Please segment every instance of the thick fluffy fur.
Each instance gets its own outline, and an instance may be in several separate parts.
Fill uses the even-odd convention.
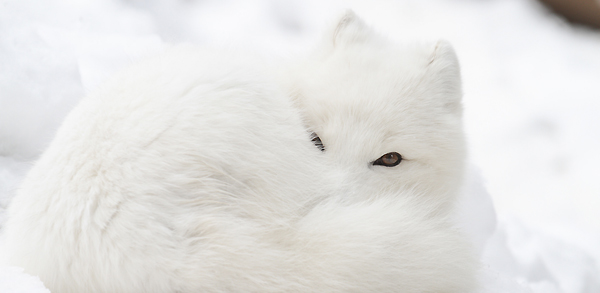
[[[458,62],[452,49],[448,43],[395,45],[376,34],[353,14],[345,15],[316,53],[293,69],[289,83],[297,104],[302,111],[305,124],[319,136],[327,150],[325,156],[336,166],[342,166],[351,192],[359,197],[380,195],[381,191],[416,190],[415,194],[434,199],[439,209],[443,213],[451,209],[462,180],[465,159],[462,126],[461,84]],[[400,165],[394,168],[374,167],[368,164],[384,154],[396,151],[405,158]]]
[[[101,90],[83,100],[67,118],[50,147],[32,169],[10,206],[6,232],[7,263],[25,268],[28,273],[39,276],[52,292],[149,292],[296,291],[467,292],[474,287],[474,260],[468,245],[446,220],[463,169],[459,80],[456,59],[448,45],[397,47],[378,37],[350,12],[341,19],[316,54],[291,71],[283,84],[250,55],[180,47],[122,72]],[[405,158],[400,165],[390,168],[369,165],[373,160],[390,151],[400,152]],[[311,143],[307,126],[321,135],[327,151],[321,152]]]

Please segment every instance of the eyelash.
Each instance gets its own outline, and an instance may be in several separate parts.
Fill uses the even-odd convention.
[[[310,136],[311,138],[311,140],[315,145],[318,148],[322,151],[325,151],[325,147],[322,142],[319,136],[314,132],[312,132]]]

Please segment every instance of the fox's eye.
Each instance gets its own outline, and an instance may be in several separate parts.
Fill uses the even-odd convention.
[[[387,167],[392,167],[396,166],[402,161],[402,157],[399,153],[395,152],[391,152],[382,156],[376,160],[371,164],[376,165],[381,165]]]
[[[311,135],[311,139],[314,144],[322,151],[325,151],[325,148],[321,140],[318,135],[314,132],[312,132]]]

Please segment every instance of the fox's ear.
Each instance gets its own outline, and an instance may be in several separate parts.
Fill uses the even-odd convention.
[[[364,43],[375,38],[378,38],[377,34],[368,26],[351,10],[347,10],[338,20],[333,28],[330,32],[328,38],[332,45],[336,47],[356,43]]]
[[[460,71],[458,59],[454,50],[448,42],[442,40],[437,42],[433,48],[432,52],[429,56],[427,68],[428,72],[428,76],[435,91],[435,99],[443,103],[444,107],[451,112],[459,114],[462,113],[462,91]]]

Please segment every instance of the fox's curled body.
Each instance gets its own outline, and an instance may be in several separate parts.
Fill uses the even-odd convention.
[[[350,12],[341,19],[315,54],[277,73],[245,54],[179,46],[120,73],[100,90],[84,99],[68,116],[53,142],[30,172],[10,207],[5,233],[8,264],[24,267],[27,273],[38,276],[52,292],[291,292],[332,291],[378,292],[469,292],[475,285],[475,263],[468,244],[447,220],[462,176],[464,162],[458,65],[450,47],[445,44],[397,46],[376,35]],[[404,160],[396,167],[374,166],[372,161],[389,152],[399,152]],[[310,140],[312,130],[321,138],[326,150],[322,153]]]

